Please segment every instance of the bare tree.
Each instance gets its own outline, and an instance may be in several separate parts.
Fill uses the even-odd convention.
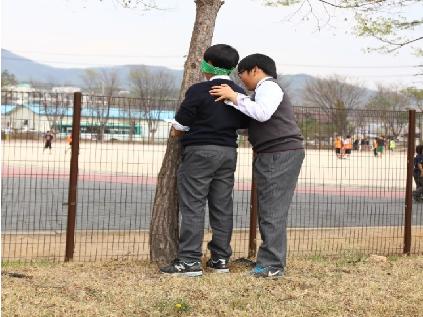
[[[90,95],[86,97],[93,118],[96,118],[96,122],[99,126],[94,131],[97,135],[97,140],[101,141],[103,139],[106,127],[110,117],[110,111],[113,104],[113,97],[116,96],[120,88],[120,82],[118,73],[116,69],[98,71],[94,69],[87,69],[82,77],[86,89]]]
[[[162,70],[155,72],[149,71],[145,66],[140,66],[138,67],[134,67],[129,71],[130,92],[139,99],[139,107],[138,111],[142,112],[142,117],[147,120],[148,128],[148,142],[153,142],[159,121],[160,112],[166,109],[166,104],[171,99],[176,99],[175,93],[176,89],[174,76],[169,72]]]
[[[422,114],[423,108],[423,89],[421,89],[414,87],[409,87],[402,91],[408,96],[410,100],[411,106],[421,112],[419,113],[418,113],[416,117],[417,121],[417,124],[419,128],[420,142],[420,144],[422,144],[423,136],[423,118]]]
[[[354,14],[353,21],[348,21],[349,24],[353,26],[353,31],[356,35],[366,37],[372,37],[380,42],[381,46],[370,50],[377,50],[384,53],[391,53],[405,46],[410,46],[415,49],[416,55],[423,55],[422,47],[414,44],[416,44],[423,40],[422,32],[423,20],[421,15],[409,15],[403,16],[404,8],[415,9],[420,4],[421,0],[265,0],[264,3],[270,6],[297,6],[296,11],[287,19],[290,20],[295,17],[299,17],[303,20],[311,20],[315,22],[318,30],[320,30],[329,24],[332,17],[341,10],[350,12]]]
[[[410,107],[410,100],[400,89],[393,87],[386,87],[379,85],[376,95],[371,99],[366,107],[368,109],[377,111],[376,120],[380,121],[383,127],[383,134],[386,136],[392,136],[396,138],[398,137],[408,122],[406,110]]]
[[[93,95],[97,95],[101,94],[101,80],[100,75],[98,71],[94,69],[86,69],[81,77],[84,85],[84,89],[88,94]]]
[[[423,111],[423,89],[421,89],[414,87],[409,87],[402,91],[402,92],[410,98],[411,104],[415,109],[416,107],[419,111]]]
[[[69,94],[61,93],[38,93],[42,99],[41,106],[46,116],[50,126],[50,129],[53,130],[53,133],[56,133],[61,125],[62,120],[64,116],[70,113],[69,110],[71,107],[73,97]]]
[[[363,104],[363,100],[366,92],[360,87],[346,83],[345,79],[337,76],[334,76],[326,79],[318,79],[307,82],[303,92],[303,100],[305,105],[311,107],[318,107],[325,112],[334,124],[335,128],[335,133],[343,134],[350,133],[350,130],[348,126],[348,117],[351,110],[358,108]]]

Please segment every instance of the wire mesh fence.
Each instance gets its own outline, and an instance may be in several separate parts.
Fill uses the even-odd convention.
[[[406,138],[407,112],[352,110],[348,113],[332,109],[328,111],[310,108],[297,109],[297,117],[305,138],[306,156],[297,188],[290,214],[290,227],[299,229],[291,231],[293,243],[291,251],[302,253],[334,254],[344,251],[359,251],[365,253],[397,254],[402,252],[404,235],[403,230],[404,220],[406,175],[407,167]],[[415,216],[421,213],[421,209],[415,209]]]
[[[288,238],[290,255],[330,255],[345,252],[399,254],[403,252],[404,238],[405,188],[407,177],[407,156],[408,116],[406,112],[329,109],[295,107],[296,116],[305,138],[306,155],[290,211]],[[79,166],[78,173],[74,259],[78,261],[92,261],[110,259],[149,259],[149,227],[158,174],[164,157],[170,125],[166,120],[173,118],[178,105],[175,100],[156,100],[83,95],[78,156]],[[22,260],[45,259],[62,262],[65,252],[71,151],[69,135],[72,131],[73,95],[44,93],[23,93],[2,91],[2,260]],[[252,151],[245,137],[239,137],[238,158],[234,191],[234,230],[232,244],[235,258],[247,256],[250,237],[250,201],[252,177]],[[412,253],[423,254],[422,204],[414,203],[412,207]],[[204,254],[210,233],[207,211],[204,243]],[[423,124],[423,117],[419,112],[415,120],[419,132]],[[50,148],[47,143],[50,133],[53,137]],[[336,152],[335,145],[340,142],[341,146]]]
[[[65,153],[66,148],[62,135],[55,133],[48,133],[53,139],[47,143],[47,132],[55,128],[63,118],[72,118],[73,95],[57,94],[6,92],[2,91],[1,99],[2,171],[1,202],[2,224],[2,256],[3,260],[14,259],[31,259],[43,257],[60,261],[64,256],[64,251],[67,211],[66,203],[67,199],[69,172],[69,154]]]

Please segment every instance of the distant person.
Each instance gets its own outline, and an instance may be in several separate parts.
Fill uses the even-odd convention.
[[[352,140],[350,135],[346,135],[348,136],[345,138],[343,143],[344,155],[345,158],[349,158],[351,154],[352,146]]]
[[[8,141],[10,140],[10,136],[12,132],[12,129],[10,127],[10,123],[7,123],[7,126],[5,130],[4,129],[5,135],[5,140]]]
[[[416,155],[414,159],[414,166],[413,175],[416,186],[416,190],[413,192],[414,200],[419,201],[423,200],[423,145],[419,145],[417,146],[416,147]]]
[[[370,151],[370,141],[368,137],[366,135],[362,140],[362,144],[360,145],[362,145],[361,149],[364,151]]]
[[[353,143],[353,150],[355,151],[359,151],[360,149],[360,139],[358,138],[356,138]]]
[[[392,153],[394,151],[396,147],[396,143],[394,139],[392,139],[394,138],[390,139],[389,144],[389,149]]]
[[[360,151],[365,151],[369,150],[367,148],[367,143],[368,141],[366,137],[365,137],[361,139],[360,142]]]
[[[378,157],[378,151],[377,153],[378,143],[378,138],[375,138],[373,141],[372,148],[373,146],[373,149],[374,157]]]
[[[334,143],[336,156],[337,158],[341,158],[342,156],[341,149],[342,151],[342,145],[343,145],[341,136],[337,135]]]
[[[385,140],[384,136],[380,136],[382,137],[377,138],[377,156],[382,158],[383,153],[385,148]]]
[[[65,151],[65,155],[69,149],[71,152],[72,146],[72,136],[70,133],[68,136],[67,134],[66,141],[68,145],[68,146]]]
[[[51,154],[52,146],[52,141],[54,137],[50,131],[47,131],[44,135],[44,142],[45,140],[43,152],[48,148],[49,149],[49,153]]]

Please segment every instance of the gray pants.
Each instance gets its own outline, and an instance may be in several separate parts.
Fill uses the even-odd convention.
[[[204,233],[205,204],[208,199],[210,223],[212,230],[212,239],[208,245],[212,258],[220,258],[229,259],[232,253],[230,244],[233,226],[233,200],[232,196],[234,183],[234,173],[236,168],[237,154],[236,148],[213,145],[203,145],[201,146],[189,146],[184,149],[180,166],[177,175],[177,183],[179,198],[179,207],[182,219],[181,220],[179,243],[178,258],[185,261],[200,261],[202,254],[202,244]]]
[[[292,199],[303,160],[305,156],[304,149],[272,153],[261,153],[257,154],[254,164],[254,175],[257,186],[258,214],[259,227],[262,243],[258,250],[257,259],[257,265],[264,266],[271,266],[277,268],[284,268],[286,265],[287,241],[287,222],[288,212]]]

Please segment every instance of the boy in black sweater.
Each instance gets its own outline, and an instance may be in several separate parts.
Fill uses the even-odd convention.
[[[247,128],[248,122],[248,117],[232,107],[228,107],[224,102],[216,102],[209,92],[212,86],[226,84],[236,91],[244,94],[244,90],[230,80],[229,75],[236,66],[239,59],[238,52],[229,45],[219,44],[208,48],[204,54],[201,69],[208,81],[195,84],[188,89],[180,108],[175,117],[173,128],[179,130],[186,131],[181,141],[183,147],[182,154],[182,161],[177,174],[177,181],[180,213],[182,217],[180,231],[178,257],[170,265],[159,269],[163,273],[191,276],[202,276],[201,260],[202,252],[201,248],[204,234],[204,217],[206,200],[208,200],[210,223],[213,232],[212,239],[207,245],[212,255],[206,266],[216,271],[224,273],[229,272],[228,262],[232,252],[230,244],[233,225],[233,204],[232,195],[237,157],[237,129]]]

